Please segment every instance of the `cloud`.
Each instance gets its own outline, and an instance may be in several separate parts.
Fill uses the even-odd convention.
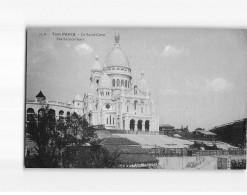
[[[223,78],[218,77],[220,78],[216,78],[211,81],[207,81],[207,87],[215,92],[218,92],[228,90],[232,88],[233,86],[234,85],[225,79]]]
[[[168,46],[165,46],[163,51],[162,51],[160,55],[166,57],[175,57],[179,56],[183,53],[183,49],[182,48],[178,48],[174,46],[170,45],[166,45]]]
[[[89,45],[85,43],[81,43],[83,44],[80,44],[76,46],[75,47],[75,51],[81,56],[88,55],[93,53],[93,48]]]

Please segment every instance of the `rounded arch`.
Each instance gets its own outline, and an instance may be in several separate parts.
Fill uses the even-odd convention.
[[[134,109],[137,110],[137,106],[138,102],[136,99],[134,102]]]
[[[61,110],[59,112],[59,118],[63,118],[64,114],[64,112],[65,111]]]
[[[142,120],[138,120],[137,127],[140,132],[142,129],[142,123],[143,121]]]
[[[32,121],[30,120],[34,119],[34,117],[35,113],[33,108],[28,108],[27,111],[27,121]]]
[[[115,79],[112,79],[112,86],[115,87]]]
[[[44,108],[42,108],[38,110],[38,119],[39,121],[42,120],[43,116],[44,116],[45,112]]]
[[[34,113],[34,109],[32,108],[28,108],[27,111],[27,113]]]
[[[121,86],[120,85],[120,81],[121,80],[117,79],[117,87]]]
[[[127,80],[125,80],[125,86],[127,89]]]
[[[130,130],[133,130],[131,131],[135,130],[135,121],[136,120],[132,119],[130,121]]]
[[[151,121],[147,120],[145,122],[145,130],[148,131],[149,131],[150,122]]]

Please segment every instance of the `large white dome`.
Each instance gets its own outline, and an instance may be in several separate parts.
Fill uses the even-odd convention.
[[[108,55],[105,61],[105,62],[107,66],[108,67],[117,66],[130,68],[128,59],[126,55],[122,50],[120,47],[119,41],[120,39],[120,35],[118,34],[119,35],[115,35],[115,44],[114,48]]]

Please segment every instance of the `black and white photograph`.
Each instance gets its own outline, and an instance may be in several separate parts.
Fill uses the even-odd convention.
[[[24,144],[24,160],[25,168],[108,168],[141,169],[188,170],[246,170],[247,87],[247,53],[247,29],[189,28],[93,27],[31,27],[26,27],[25,117]]]
[[[247,1],[242,0],[70,0],[0,0],[0,63],[0,188],[0,192],[50,192],[65,193],[82,192],[115,193],[142,194],[159,192],[172,193],[211,193],[242,192],[247,191],[246,153],[247,105]]]

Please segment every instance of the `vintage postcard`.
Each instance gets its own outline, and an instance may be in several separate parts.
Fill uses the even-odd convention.
[[[25,134],[24,159],[26,168],[132,168],[188,170],[206,169],[210,170],[227,169],[225,170],[246,169],[247,86],[247,31],[239,29],[153,28],[71,27],[28,27],[26,31],[26,75]]]

